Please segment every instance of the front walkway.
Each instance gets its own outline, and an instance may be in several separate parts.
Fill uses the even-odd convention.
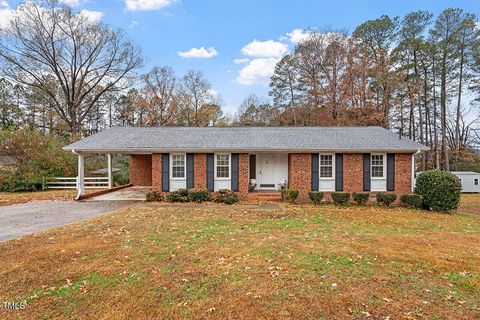
[[[25,235],[42,231],[100,215],[120,209],[130,204],[127,202],[88,202],[66,201],[40,201],[0,207],[0,242],[21,237]]]

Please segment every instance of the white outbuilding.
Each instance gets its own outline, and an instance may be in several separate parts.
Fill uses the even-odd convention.
[[[460,179],[462,187],[462,193],[480,193],[480,173],[469,171],[452,171],[451,173],[458,177]],[[416,183],[416,178],[423,172],[417,172],[415,175],[415,179],[414,183]]]
[[[479,193],[480,191],[480,173],[469,171],[452,171],[451,173],[455,175],[460,179],[462,187],[462,193]]]

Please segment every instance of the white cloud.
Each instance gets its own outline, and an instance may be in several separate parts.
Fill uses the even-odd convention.
[[[283,55],[288,49],[287,45],[273,40],[259,41],[255,39],[241,49],[242,53],[246,56],[261,58],[268,58],[279,57]]]
[[[310,35],[311,34],[307,31],[301,29],[295,28],[297,29],[294,29],[290,32],[286,34],[286,36],[291,42],[296,44],[307,39]]]
[[[1,0],[0,3],[0,7],[4,8],[8,8],[9,6],[8,2],[4,0]]]
[[[273,74],[276,63],[280,60],[277,58],[259,58],[257,59],[251,60],[248,64],[241,69],[236,80],[239,84],[250,86],[249,85],[261,84],[259,85],[268,85],[270,78]]]
[[[130,29],[135,27],[139,25],[139,22],[135,20],[132,20],[128,27],[129,29],[130,27]]]
[[[7,7],[4,9],[0,9],[0,30],[4,30],[10,27],[10,22],[11,22],[15,15],[15,10],[10,9]]]
[[[83,4],[89,0],[60,0],[59,2],[62,4],[72,7],[77,7]]]
[[[98,11],[92,11],[84,9],[81,11],[80,11],[79,15],[84,17],[91,23],[95,23],[99,21],[100,21],[104,14],[102,12]]]
[[[183,58],[211,58],[217,55],[219,53],[212,47],[207,48],[209,49],[205,49],[203,46],[199,48],[191,48],[190,50],[186,51],[179,51],[178,50],[177,55]]]
[[[125,5],[126,3],[127,10],[134,11],[143,11],[158,10],[162,8],[170,5],[175,2],[177,1],[175,0],[125,0]]]
[[[234,59],[233,62],[236,64],[244,64],[249,62],[250,60],[250,58],[236,58],[238,59]]]

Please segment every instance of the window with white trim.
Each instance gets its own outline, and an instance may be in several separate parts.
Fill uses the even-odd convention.
[[[372,154],[371,157],[371,177],[374,178],[384,178],[384,155]]]
[[[177,179],[184,179],[185,177],[185,167],[186,163],[185,158],[185,154],[173,154],[172,157],[172,178]]]
[[[216,178],[225,179],[231,178],[230,177],[230,155],[228,154],[217,154],[216,157]]]
[[[474,179],[474,185],[477,186],[479,185],[479,179]]]
[[[333,178],[333,155],[329,154],[330,155],[320,154],[320,170],[319,175],[320,173],[320,178]]]

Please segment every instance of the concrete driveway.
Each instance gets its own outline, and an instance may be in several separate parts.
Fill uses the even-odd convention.
[[[0,207],[0,241],[4,241],[14,239],[29,234],[47,230],[56,227],[65,225],[70,223],[97,216],[128,206],[131,203],[122,201],[109,202],[105,201],[99,202],[52,201],[41,201]]]

